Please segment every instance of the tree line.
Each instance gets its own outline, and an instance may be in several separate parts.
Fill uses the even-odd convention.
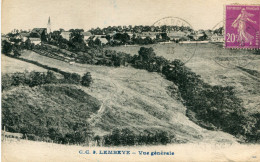
[[[21,85],[26,86],[33,87],[46,84],[80,84],[84,86],[89,87],[90,85],[93,81],[90,72],[86,72],[82,77],[78,74],[74,73],[64,73],[63,78],[59,79],[56,76],[52,71],[48,71],[47,73],[43,72],[38,72],[34,71],[30,72],[27,71],[22,73],[18,72],[10,74],[3,74],[2,77],[2,91],[7,90],[13,87],[16,87]]]
[[[199,125],[208,129],[215,130],[222,130],[235,136],[245,142],[260,142],[260,134],[258,130],[260,129],[260,113],[251,114],[243,107],[242,100],[236,96],[234,87],[228,86],[213,86],[206,83],[201,79],[201,76],[196,74],[192,70],[185,66],[183,62],[179,60],[175,60],[171,62],[161,57],[157,57],[152,48],[147,48],[141,47],[137,55],[133,56],[132,63],[135,68],[144,69],[149,71],[162,73],[167,79],[173,82],[177,87],[183,103],[187,108],[186,115],[193,121]]]
[[[99,35],[106,34],[115,32],[119,32],[123,33],[128,32],[136,33],[147,32],[159,32],[176,31],[187,31],[194,32],[192,31],[194,30],[187,26],[167,25],[157,26],[140,25],[136,25],[134,26],[131,25],[127,26],[110,26],[103,28],[98,28],[100,27],[94,28],[92,28],[88,31],[92,33],[92,34]]]
[[[176,142],[175,136],[170,134],[166,131],[158,130],[150,131],[146,130],[142,133],[135,133],[131,130],[127,128],[121,129],[115,128],[117,129],[113,129],[111,133],[103,137],[104,140],[104,144],[108,146],[124,146],[143,145],[161,145],[161,144],[165,145],[172,142]]]

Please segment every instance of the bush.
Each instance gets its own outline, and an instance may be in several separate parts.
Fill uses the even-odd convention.
[[[5,54],[10,54],[12,50],[13,49],[12,44],[5,40],[3,41],[2,42],[2,53]]]
[[[90,73],[91,72],[86,72],[83,76],[81,80],[81,84],[84,86],[89,87],[92,82],[93,82],[92,77]]]
[[[175,141],[175,136],[173,135],[169,135],[167,132],[159,130],[154,133],[148,132],[150,131],[145,130],[146,133],[135,134],[134,132],[127,128],[121,129],[117,129],[119,128],[112,130],[111,134],[104,136],[104,139],[105,145],[111,146],[119,146],[121,145],[126,146],[140,145],[147,144],[151,144],[156,145],[161,144],[165,145],[169,143],[171,143],[171,141]]]
[[[12,86],[13,82],[13,81],[12,77],[8,74],[3,74],[5,75],[2,75],[1,83],[2,87],[2,91],[7,89]]]
[[[55,85],[58,81],[58,80],[52,71],[48,71],[46,75],[46,73],[31,71],[33,72],[26,72],[22,73],[18,72],[11,74],[4,74],[2,77],[2,91],[5,90],[9,89],[10,87],[15,86],[26,85],[32,87],[41,85],[46,84],[54,83]]]
[[[141,61],[148,61],[154,57],[155,57],[156,53],[155,55],[153,48],[150,47],[150,48],[141,47],[139,51],[138,50],[139,56],[141,59]]]
[[[90,72],[88,72],[86,76],[82,76],[85,78],[83,79],[82,80],[80,75],[76,73],[72,73],[66,72],[56,68],[50,67],[46,65],[43,65],[35,61],[29,60],[22,58],[17,58],[17,59],[34,64],[38,66],[50,70],[46,73],[48,74],[36,72],[31,72],[31,74],[28,79],[28,76],[25,77],[25,74],[21,73],[14,73],[16,74],[10,76],[6,74],[2,76],[4,79],[2,85],[2,90],[7,88],[11,86],[28,85],[32,87],[37,85],[53,83],[57,83],[78,84],[83,83],[82,86],[84,83],[84,86],[89,86],[93,81]],[[64,79],[60,80],[57,79],[53,72],[50,71],[53,71],[62,74],[64,77]]]
[[[75,84],[79,84],[81,79],[80,75],[76,73],[65,73],[64,76],[64,83]]]

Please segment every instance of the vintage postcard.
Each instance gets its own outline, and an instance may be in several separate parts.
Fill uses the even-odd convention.
[[[260,20],[260,0],[255,0],[1,0],[1,161],[6,162],[32,162],[111,161],[182,161],[189,162],[260,161],[260,48],[259,44]]]

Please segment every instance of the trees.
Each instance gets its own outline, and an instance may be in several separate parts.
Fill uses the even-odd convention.
[[[19,73],[18,72],[8,75],[6,74],[2,76],[2,90],[10,88],[12,86],[16,86],[25,85],[31,87],[47,84],[67,83],[68,84],[80,84],[80,83],[84,86],[90,86],[90,85],[93,81],[90,72],[85,73],[83,77],[81,78],[79,74],[73,73],[61,72],[64,77],[64,79],[58,79],[55,74],[51,71],[49,71],[46,73],[31,71],[33,72],[29,72]],[[52,69],[57,72],[58,70]]]
[[[85,31],[82,29],[74,29],[76,30],[71,29],[70,31],[72,32],[70,36],[70,40],[73,42],[77,42],[80,43],[84,42],[84,36],[80,33]]]
[[[141,59],[141,61],[148,61],[157,55],[155,53],[153,49],[153,48],[150,47],[150,48],[141,47],[139,51],[138,52],[139,56]]]
[[[62,37],[60,34],[61,34],[61,31],[53,31],[51,34],[51,39],[55,40],[55,41],[59,42]]]
[[[82,29],[71,29],[68,31],[72,32],[70,36],[70,39],[68,43],[67,41],[67,44],[72,50],[77,51],[85,51],[85,47],[86,47],[84,40],[84,35],[83,37],[82,32],[84,32],[84,30]]]
[[[2,53],[5,54],[10,54],[12,50],[12,44],[5,40],[1,43],[3,44],[2,47]]]
[[[123,33],[117,33],[114,35],[114,39],[119,41],[123,44],[127,43],[130,39],[130,36],[126,33],[121,34]]]
[[[89,87],[92,82],[93,82],[90,72],[86,72],[83,76],[81,80],[81,84],[84,86]]]
[[[100,47],[102,44],[102,43],[99,38],[96,38],[94,42],[95,45]]]
[[[13,49],[14,55],[16,57],[17,57],[21,56],[20,51],[20,49],[16,48]]]
[[[30,78],[29,85],[31,87],[37,86],[40,85],[45,84],[45,75],[44,73],[36,72],[31,72],[29,78]]]
[[[145,130],[144,132],[136,134],[131,130],[128,128],[121,129],[115,128],[117,129],[113,129],[111,133],[105,136],[104,135],[104,139],[105,145],[111,146],[117,146],[121,145],[126,146],[132,146],[137,144],[139,145],[148,144],[161,144],[165,145],[170,142],[175,140],[175,136],[174,135],[170,135],[168,132],[160,130],[153,130],[153,132],[148,131],[150,130]]]
[[[64,82],[70,84],[79,84],[80,82],[80,75],[76,73],[64,73]]]
[[[32,49],[32,44],[30,40],[31,39],[27,39],[25,42],[25,48],[29,50]]]
[[[45,78],[45,82],[46,84],[53,83],[57,83],[58,80],[57,79],[53,72],[48,70],[47,74]]]

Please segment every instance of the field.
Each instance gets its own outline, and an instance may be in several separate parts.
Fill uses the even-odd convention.
[[[223,144],[203,143],[176,144],[174,145],[160,146],[120,147],[96,147],[65,145],[54,144],[50,143],[29,141],[24,140],[18,141],[15,140],[11,141],[6,141],[2,143],[2,161],[6,161],[10,162],[17,161],[21,162],[34,161],[40,162],[43,161],[73,161],[77,162],[82,161],[147,161],[182,161],[186,162],[195,161],[205,162],[212,161],[250,161],[254,162],[259,161],[260,149],[260,145]],[[97,152],[107,150],[115,150],[130,151],[130,155],[113,155],[95,154],[97,155],[89,154],[79,154],[80,150],[84,151],[89,150],[91,154],[93,150]],[[174,152],[174,155],[157,155],[151,156],[151,152],[155,151],[159,152],[163,151],[167,152],[171,151]],[[139,155],[139,151],[149,152],[149,155]],[[137,154],[131,154],[135,152]]]
[[[201,75],[202,79],[206,82],[212,85],[234,86],[237,92],[237,96],[243,99],[244,105],[250,112],[254,113],[260,110],[260,83],[259,85],[260,80],[259,76],[260,70],[260,55],[253,54],[255,51],[237,50],[228,50],[224,49],[218,44],[176,44],[173,43],[169,44],[165,44],[147,45],[143,47],[152,47],[157,55],[158,56],[162,56],[170,60],[179,59],[186,63],[187,67],[191,68],[191,70],[197,74]],[[129,53],[133,55],[138,53],[140,46],[121,46],[117,47],[110,47],[106,49],[119,51]],[[257,73],[257,75],[253,75],[249,73],[249,71],[253,71]],[[242,68],[248,69],[248,71],[242,70],[236,66],[244,67]]]
[[[24,72],[26,69],[29,73],[30,71],[47,72],[47,70],[45,69],[32,64],[22,61],[9,57],[5,56],[6,55],[1,55],[1,60],[2,58],[1,62],[2,62],[1,66],[2,70],[2,73],[9,73],[20,72]]]

